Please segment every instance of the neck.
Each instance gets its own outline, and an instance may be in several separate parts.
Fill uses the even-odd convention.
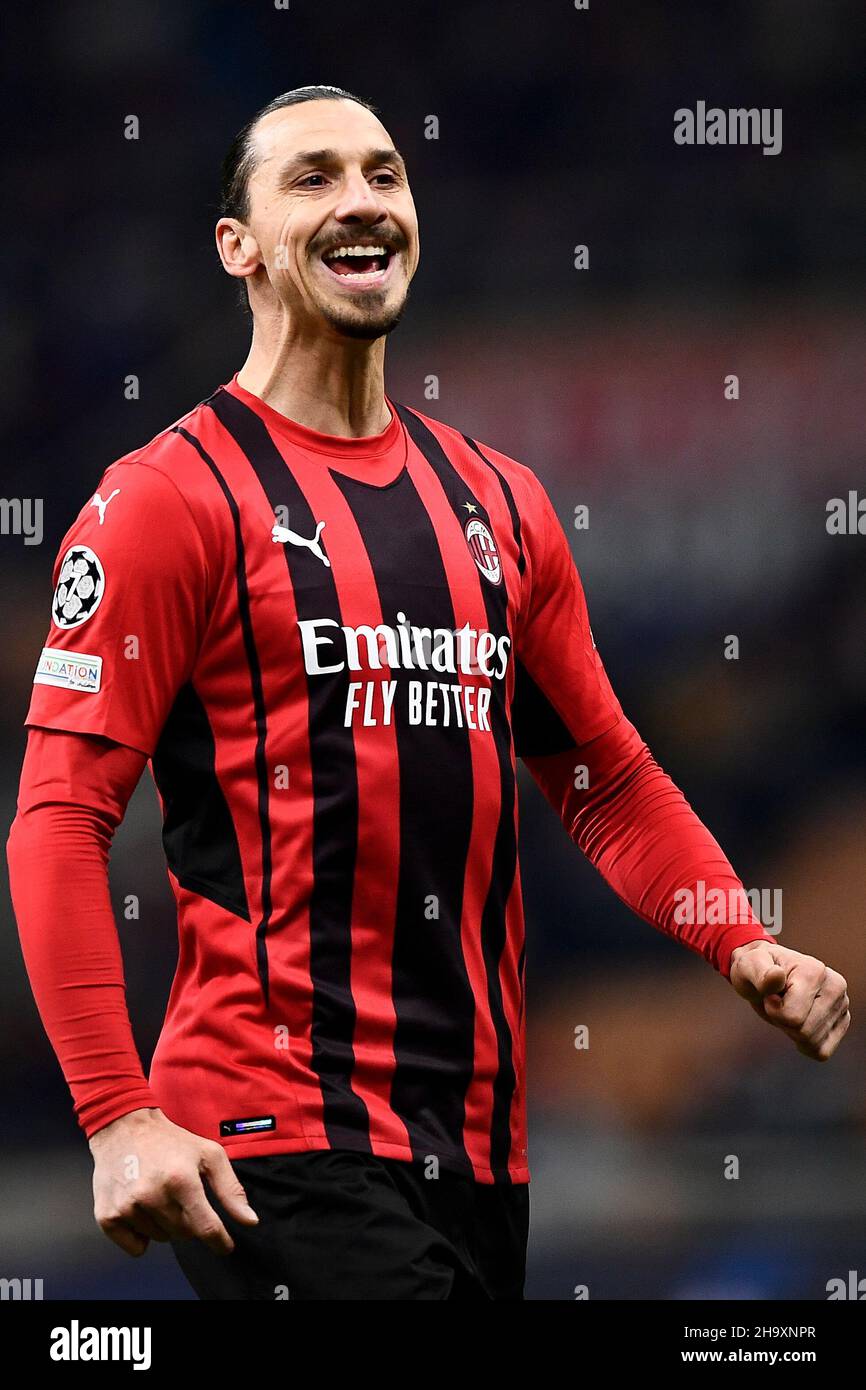
[[[333,329],[308,333],[284,320],[269,321],[256,314],[251,345],[246,361],[238,374],[238,384],[283,414],[307,428],[323,433],[353,438],[379,434],[387,427],[391,416],[384,394],[384,336],[370,342],[346,338]]]

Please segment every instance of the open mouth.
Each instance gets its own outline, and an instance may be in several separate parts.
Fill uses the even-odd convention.
[[[393,259],[393,251],[383,243],[372,242],[334,248],[323,255],[322,260],[326,268],[336,277],[348,284],[358,285],[379,283],[384,279]]]

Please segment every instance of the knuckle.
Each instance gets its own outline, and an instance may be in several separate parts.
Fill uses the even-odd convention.
[[[206,1219],[196,1223],[196,1229],[197,1233],[202,1240],[208,1241],[220,1238],[222,1233],[220,1225],[215,1221]]]
[[[190,1175],[188,1171],[179,1166],[173,1166],[164,1173],[163,1182],[163,1188],[174,1191],[184,1188],[188,1184]]]

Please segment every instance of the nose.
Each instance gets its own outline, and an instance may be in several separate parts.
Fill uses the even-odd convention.
[[[337,205],[334,210],[335,219],[342,222],[360,221],[369,226],[373,226],[387,217],[387,212],[376,191],[371,186],[359,167],[348,174]]]

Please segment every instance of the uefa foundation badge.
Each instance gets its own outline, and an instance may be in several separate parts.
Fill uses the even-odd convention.
[[[105,589],[105,574],[101,563],[94,551],[85,545],[74,545],[67,552],[63,559],[52,605],[52,620],[61,629],[77,628],[93,615],[100,603]]]

